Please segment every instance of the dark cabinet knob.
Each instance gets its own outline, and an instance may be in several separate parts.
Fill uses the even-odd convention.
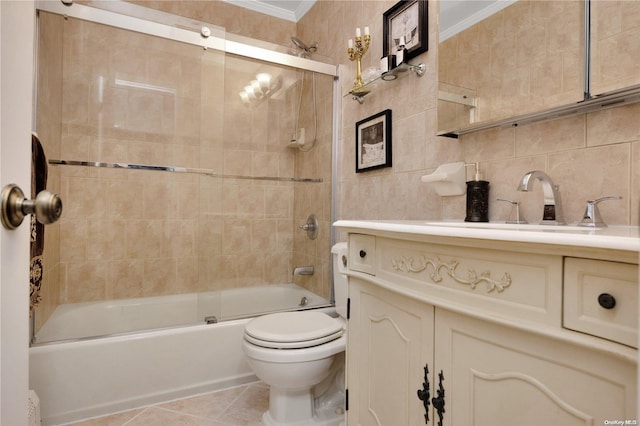
[[[366,255],[367,254],[365,250],[360,250],[359,255],[362,258],[364,258]]]
[[[616,300],[614,296],[610,294],[606,293],[603,293],[598,296],[598,302],[601,307],[605,309],[612,309],[614,308],[616,304]]]

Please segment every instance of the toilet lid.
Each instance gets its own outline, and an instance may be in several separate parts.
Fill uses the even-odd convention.
[[[252,320],[245,326],[245,338],[250,342],[257,345],[272,348],[299,348],[315,346],[339,338],[343,333],[343,326],[341,322],[321,312],[309,311],[302,312],[287,312],[265,315]]]

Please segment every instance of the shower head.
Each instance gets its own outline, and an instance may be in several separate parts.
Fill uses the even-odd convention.
[[[291,40],[295,45],[297,48],[301,49],[301,50],[298,55],[298,56],[303,57],[308,57],[317,50],[317,42],[313,43],[311,46],[307,46],[305,43],[295,36],[291,36]]]

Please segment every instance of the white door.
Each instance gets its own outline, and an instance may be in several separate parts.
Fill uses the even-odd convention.
[[[26,194],[30,194],[30,162],[31,142],[33,53],[35,8],[33,1],[1,0],[0,5],[0,187],[13,183],[18,184]],[[28,376],[28,360],[29,238],[28,219],[16,231],[8,231],[0,226],[0,426],[18,426],[27,424]]]

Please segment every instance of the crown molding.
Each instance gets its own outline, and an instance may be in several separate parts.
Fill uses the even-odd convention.
[[[482,21],[492,15],[515,3],[518,0],[504,0],[502,1],[496,1],[488,6],[468,16],[465,15],[466,2],[458,2],[457,6],[448,10],[448,13],[457,14],[461,15],[460,20],[455,24],[440,32],[439,38],[439,42],[442,42],[449,38]]]
[[[309,0],[293,1],[289,0],[293,4],[297,3],[295,10],[288,8],[281,7],[277,5],[283,3],[288,0],[283,1],[278,1],[246,0],[223,0],[226,2],[234,5],[240,7],[296,23],[312,8],[315,3],[315,0]]]

